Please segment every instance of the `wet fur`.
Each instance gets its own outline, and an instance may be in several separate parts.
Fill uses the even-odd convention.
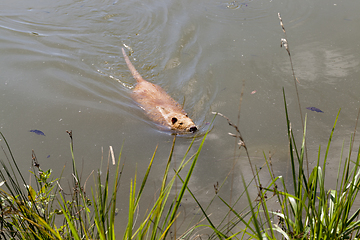
[[[144,80],[134,67],[126,54],[124,49],[122,47],[122,52],[128,67],[137,83],[131,95],[134,100],[138,103],[143,110],[144,110],[151,120],[165,127],[178,132],[193,132],[197,131],[197,127],[194,123],[188,116],[179,103],[178,103],[165,92],[161,87]]]

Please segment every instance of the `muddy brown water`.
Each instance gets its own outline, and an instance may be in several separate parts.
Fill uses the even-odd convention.
[[[303,112],[308,118],[308,140],[310,167],[315,165],[319,144],[325,148],[337,111],[342,108],[333,141],[328,170],[335,177],[342,141],[347,146],[354,126],[359,105],[360,79],[359,67],[360,61],[358,2],[318,1],[187,1],[121,0],[49,1],[34,0],[22,1],[2,0],[0,4],[0,86],[1,106],[0,129],[5,135],[23,171],[30,170],[31,150],[34,149],[42,168],[54,168],[54,176],[58,176],[64,165],[70,170],[71,158],[66,130],[73,130],[75,146],[74,153],[85,176],[100,167],[102,146],[106,153],[112,145],[117,156],[124,143],[123,157],[127,161],[120,191],[128,192],[130,180],[137,166],[139,176],[144,173],[155,147],[159,146],[145,196],[150,197],[160,186],[161,178],[172,142],[172,136],[157,129],[130,98],[131,89],[135,83],[122,57],[121,47],[127,46],[132,49],[133,64],[144,78],[162,87],[177,101],[184,104],[184,108],[204,134],[213,117],[211,111],[219,111],[237,123],[239,101],[243,80],[245,84],[239,125],[255,165],[260,166],[264,163],[263,153],[271,153],[276,174],[288,175],[287,141],[282,87],[285,88],[293,128],[300,138],[301,126],[288,55],[280,46],[280,39],[284,37],[276,14],[280,12],[285,25],[295,70]],[[205,206],[214,194],[214,183],[223,181],[233,165],[234,139],[227,134],[233,130],[224,119],[217,117],[204,147],[189,186]],[[237,196],[242,190],[239,171],[243,171],[247,180],[251,177],[247,160],[242,155],[236,163],[232,195]],[[185,137],[177,139],[174,160],[178,164],[191,141]],[[196,208],[189,195],[182,206],[188,216],[196,215]],[[217,201],[210,210],[216,220],[226,208]],[[228,179],[220,193],[229,197],[231,183]],[[119,213],[127,213],[127,201],[125,197],[119,204]],[[44,131],[45,137],[29,131],[35,129]],[[305,107],[317,107],[324,113],[310,111]],[[64,181],[70,180],[71,174],[64,174]],[[124,220],[118,215],[119,225]],[[201,143],[197,139],[195,148]]]

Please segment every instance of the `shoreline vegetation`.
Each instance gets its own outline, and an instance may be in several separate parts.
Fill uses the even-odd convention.
[[[176,139],[175,135],[162,179],[162,184],[150,206],[142,217],[138,211],[143,192],[147,186],[147,182],[157,150],[155,149],[145,174],[141,178],[135,173],[130,182],[129,192],[121,192],[129,198],[128,214],[120,216],[127,219],[127,225],[122,236],[116,235],[117,239],[275,239],[360,239],[360,210],[354,204],[359,192],[360,180],[360,147],[357,155],[352,155],[357,125],[350,139],[350,146],[347,153],[342,146],[335,186],[325,186],[326,166],[329,159],[329,151],[340,110],[337,115],[325,150],[321,151],[320,146],[316,165],[313,169],[309,169],[306,144],[306,130],[307,118],[302,115],[299,95],[297,89],[297,81],[293,68],[290,51],[285,29],[280,14],[278,15],[285,37],[280,40],[289,55],[303,129],[301,142],[295,142],[299,137],[293,132],[287,107],[285,91],[283,88],[284,105],[289,149],[289,160],[291,168],[291,175],[286,184],[283,176],[274,174],[271,158],[264,157],[267,172],[261,174],[267,174],[271,179],[270,183],[265,184],[261,182],[260,170],[252,165],[245,141],[239,128],[240,113],[243,89],[240,97],[238,121],[235,125],[230,119],[215,111],[213,120],[218,116],[225,119],[234,132],[228,134],[236,139],[236,161],[240,156],[240,150],[244,148],[252,173],[253,179],[245,179],[242,173],[235,173],[241,175],[244,191],[238,196],[230,196],[230,201],[225,201],[220,191],[223,184],[214,185],[215,193],[207,206],[201,205],[189,187],[189,183],[209,130],[205,134],[194,155],[189,155],[195,139],[191,142],[177,169],[172,169],[171,165]],[[124,166],[121,160],[121,151],[116,160],[111,147],[109,151],[106,173],[94,173],[94,184],[90,193],[85,191],[88,179],[83,180],[77,170],[73,147],[72,131],[67,131],[70,139],[70,149],[72,157],[72,177],[70,190],[64,188],[58,178],[53,178],[51,169],[42,170],[34,152],[32,154],[32,175],[36,181],[31,185],[24,179],[23,174],[19,169],[9,144],[3,134],[0,132],[4,145],[5,160],[0,159],[0,239],[115,239],[116,222],[115,217],[118,213],[116,206],[121,177]],[[200,214],[197,220],[184,231],[177,231],[175,222],[182,213],[180,207],[186,191],[198,205]],[[220,222],[213,222],[207,210],[216,198],[229,210],[224,212]],[[246,198],[248,206],[239,212],[237,204],[241,198]],[[256,196],[250,196],[249,188],[256,185]],[[234,170],[223,181],[233,181]],[[176,196],[170,192],[178,183]],[[116,165],[115,173],[110,174],[111,165]],[[325,152],[324,160],[320,160],[320,155]]]

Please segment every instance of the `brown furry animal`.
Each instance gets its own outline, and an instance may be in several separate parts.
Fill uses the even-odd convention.
[[[176,132],[196,132],[198,128],[194,123],[188,116],[179,103],[178,103],[165,92],[161,87],[144,80],[134,67],[126,54],[124,49],[122,47],[122,52],[128,67],[137,83],[132,93],[132,97],[140,106],[147,114],[151,120],[163,126]]]

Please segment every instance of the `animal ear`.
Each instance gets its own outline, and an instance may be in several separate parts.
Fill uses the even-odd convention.
[[[176,123],[178,119],[174,117],[171,119],[172,124],[175,124]]]

